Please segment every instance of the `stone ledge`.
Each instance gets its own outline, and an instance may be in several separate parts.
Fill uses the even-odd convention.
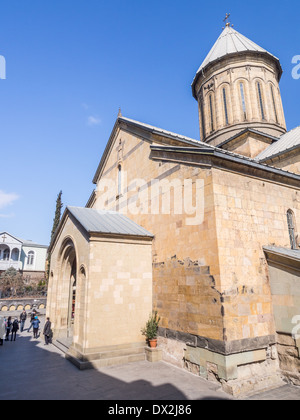
[[[252,351],[257,350],[266,349],[270,346],[276,344],[276,340],[275,335],[272,335],[232,341],[222,341],[194,335],[166,328],[159,327],[158,333],[161,337],[178,341],[183,342],[191,347],[200,348],[204,349],[227,356],[238,353]]]

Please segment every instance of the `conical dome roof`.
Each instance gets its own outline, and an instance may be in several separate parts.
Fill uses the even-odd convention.
[[[255,52],[259,53],[266,54],[278,62],[279,78],[281,77],[282,71],[280,64],[279,59],[270,53],[266,50],[247,38],[231,27],[232,26],[227,25],[221,34],[205,59],[198,70],[195,78],[193,84],[195,83],[198,76],[208,65],[229,55],[238,53],[247,52]]]

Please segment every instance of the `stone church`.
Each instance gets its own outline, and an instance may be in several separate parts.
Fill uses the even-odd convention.
[[[157,353],[167,362],[222,384],[225,391],[237,396],[280,384],[283,378],[300,385],[300,239],[297,228],[300,218],[300,127],[287,132],[279,85],[282,73],[279,59],[238,32],[228,23],[197,72],[192,84],[192,93],[198,104],[201,141],[193,139],[118,115],[93,180],[95,187],[85,208],[67,207],[50,247],[51,261],[47,311],[53,323],[55,338],[66,344],[68,358],[81,369],[143,360],[145,356],[145,339],[140,333],[153,309],[161,318]]]

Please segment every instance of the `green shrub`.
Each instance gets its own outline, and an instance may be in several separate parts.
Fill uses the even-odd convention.
[[[146,324],[146,325],[141,331],[143,335],[145,335],[148,340],[149,340],[153,339],[157,337],[158,328],[160,320],[160,317],[158,317],[158,312],[156,311],[151,315],[150,313],[149,319]]]

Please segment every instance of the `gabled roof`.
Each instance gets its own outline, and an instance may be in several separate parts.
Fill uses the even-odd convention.
[[[112,211],[98,210],[90,208],[72,207],[68,206],[66,210],[71,213],[84,229],[89,233],[96,233],[120,235],[126,235],[148,237],[153,237],[153,235],[145,229],[134,222],[124,215],[118,212]]]
[[[20,242],[22,245],[23,241],[22,240],[16,237],[5,231],[1,231],[3,232],[0,232],[0,239],[3,235],[7,235],[9,236],[18,242]],[[1,245],[1,241],[0,243]]]
[[[218,145],[218,148],[222,148],[225,145],[229,143],[233,140],[237,139],[247,133],[254,134],[261,137],[268,139],[273,142],[277,142],[279,139],[279,137],[276,137],[266,133],[264,133],[255,129],[247,127],[247,128],[239,132],[228,139],[227,139]]]
[[[48,248],[48,245],[39,244],[34,242],[30,240],[27,240],[19,239],[23,244],[24,247],[42,248]]]
[[[164,137],[178,142],[178,145],[188,145],[202,147],[212,147],[203,142],[166,130],[147,124],[136,121],[132,119],[126,118],[122,116],[118,116],[107,144],[93,179],[93,183],[96,184],[98,180],[100,174],[110,150],[113,142],[118,128],[125,126],[132,129],[137,128],[144,131],[147,135],[151,137],[153,136],[153,141],[159,141],[154,138],[155,136]]]
[[[26,247],[43,248],[48,248],[48,245],[42,245],[34,242],[30,240],[24,240],[20,238],[18,238],[5,231],[1,232],[0,233],[0,239],[3,234],[4,236],[4,234],[9,236]],[[1,241],[0,243],[1,245]]]
[[[151,125],[121,116],[118,120],[125,122],[144,128],[144,129],[149,131],[154,134],[157,134],[172,138],[188,144],[195,144],[206,147],[213,147],[211,146],[210,146],[206,143],[199,140],[196,140],[180,134],[176,133]]]
[[[265,150],[256,157],[256,160],[262,162],[283,154],[288,152],[296,148],[300,147],[300,126],[282,135],[279,140],[271,145]]]
[[[207,153],[208,149],[212,150],[216,156],[218,156],[224,159],[238,161],[248,166],[255,166],[268,172],[272,172],[299,180],[300,175],[267,165],[256,158],[250,158],[243,155],[210,145],[210,144],[181,135],[146,124],[130,119],[123,117],[118,117],[113,130],[94,177],[93,181],[96,185],[105,163],[113,142],[116,130],[124,124],[126,125],[126,129],[130,129],[135,127],[140,129],[141,136],[143,136],[143,132],[150,134],[150,138],[152,138],[154,142],[157,142],[155,136],[164,137],[167,139],[178,140],[178,149],[182,149],[187,144],[190,148],[190,152],[193,153],[192,149],[193,147],[203,151],[203,153]],[[272,141],[276,141],[276,138],[272,137]],[[279,141],[277,138],[277,143],[273,143],[276,145]],[[168,147],[166,142],[164,146]],[[177,148],[173,145],[174,150]]]
[[[70,206],[67,206],[62,216],[59,224],[53,237],[48,250],[50,253],[56,241],[56,239],[64,224],[67,216],[73,216],[88,235],[97,234],[116,236],[140,237],[144,239],[152,240],[154,235],[122,214],[117,212],[112,211],[98,210],[90,208],[86,208]]]

